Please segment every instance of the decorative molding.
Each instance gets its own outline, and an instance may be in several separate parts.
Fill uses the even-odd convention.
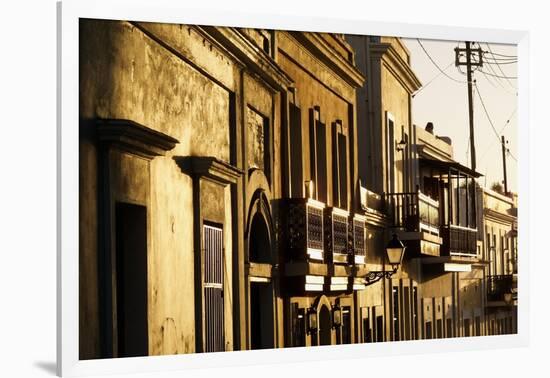
[[[214,157],[183,156],[176,156],[174,159],[182,171],[193,176],[206,178],[225,186],[231,184],[236,184],[238,179],[243,175],[243,171],[229,164]]]
[[[294,39],[304,46],[318,59],[344,79],[348,84],[355,88],[362,86],[366,79],[362,73],[354,66],[354,64],[348,61],[334,50],[334,48],[323,38],[315,33],[297,32],[288,32]]]
[[[166,151],[173,149],[180,141],[163,133],[149,128],[131,120],[123,119],[97,119],[97,126],[98,140],[102,143],[106,143],[146,158],[151,159],[156,156],[165,155]]]
[[[374,59],[380,59],[385,65],[407,90],[411,94],[421,88],[422,84],[408,63],[400,56],[395,47],[388,43],[375,43],[371,45],[371,50]]]
[[[211,26],[203,26],[202,29],[206,33],[211,36],[227,49],[230,53],[238,59],[246,64],[248,68],[260,76],[265,81],[276,90],[286,90],[295,82],[277,65],[273,59],[266,54],[247,37],[242,32],[235,28],[219,28]]]
[[[483,212],[485,216],[489,220],[498,222],[511,227],[513,223],[517,221],[517,217],[516,217],[512,215],[503,213],[489,208],[484,208]]]

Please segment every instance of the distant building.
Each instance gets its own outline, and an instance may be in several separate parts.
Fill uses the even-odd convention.
[[[488,263],[486,270],[487,292],[487,306],[486,310],[487,334],[492,335],[517,333],[517,264],[518,260],[517,241],[517,207],[516,203],[517,195],[511,198],[485,188],[482,193],[483,198],[484,258]]]

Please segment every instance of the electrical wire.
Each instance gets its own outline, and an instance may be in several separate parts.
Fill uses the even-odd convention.
[[[440,67],[433,59],[423,45],[419,39],[417,39],[417,41],[426,55],[435,67],[444,75],[451,80],[455,82],[463,84],[463,83],[467,83],[467,81],[464,81],[458,80],[450,76],[443,71]]]
[[[505,92],[511,95],[517,96],[518,95],[517,91],[510,91],[507,86],[505,86],[500,78],[494,78],[494,75],[492,79],[487,72],[482,70],[480,70],[487,82],[496,89],[501,89]],[[499,88],[497,88],[497,86],[493,83],[497,84]],[[491,65],[487,67],[491,68]]]
[[[474,82],[475,91],[477,94],[479,98],[487,118],[498,140],[500,140],[500,136],[494,125],[492,120],[485,105],[484,101],[482,97],[478,87],[476,83]]]
[[[516,113],[517,111],[517,106],[512,113],[510,115],[499,132],[499,135],[501,135],[504,130],[509,124],[511,120]],[[484,150],[484,153],[481,157],[479,161],[481,162],[487,154],[496,144],[496,142],[493,142],[488,148]],[[498,143],[501,144],[501,140],[499,139],[498,138]]]
[[[502,78],[506,79],[509,85],[515,89],[514,85],[511,83],[509,79],[512,77],[507,77],[505,73],[502,69],[502,67],[498,64],[497,63],[497,67],[500,71],[501,72],[503,77]],[[490,43],[485,43],[488,48],[490,53],[493,55],[497,55],[492,50],[489,44]],[[497,54],[500,55],[505,55],[503,54]],[[517,56],[516,57],[517,59]]]
[[[498,77],[499,76],[491,64],[486,65],[492,73],[491,77],[495,77],[497,84],[506,92],[514,95],[517,96],[517,89],[512,85],[510,81],[508,81],[506,86],[503,79]],[[490,75],[487,71],[486,75],[485,73],[486,71],[481,70],[482,73],[484,73],[486,77],[487,79]],[[507,86],[511,86],[514,91],[515,92],[510,92],[507,88],[509,87]]]
[[[440,72],[436,75],[424,85],[414,93],[413,92],[412,97],[414,97],[429,85],[443,74],[444,72],[445,71],[454,64],[454,61],[447,66],[443,69],[443,72]]]
[[[488,65],[489,69],[494,73],[490,76],[492,76],[496,75],[495,81],[502,89],[503,90],[509,94],[516,96],[517,96],[517,91],[512,92],[508,90],[506,86],[505,86],[500,82],[502,81],[491,66],[492,65]],[[488,75],[491,75],[479,67],[481,66],[477,66],[474,70],[474,72],[479,70],[484,76],[486,80],[490,83],[490,85],[496,88],[496,87],[492,79],[490,79]],[[472,57],[474,63],[479,63],[479,60],[476,59],[477,55],[473,54]],[[461,70],[460,66],[457,66],[457,69],[461,74],[466,75],[466,73]],[[461,56],[462,54],[458,55]]]
[[[489,122],[493,131],[494,131],[496,137],[499,143],[502,144],[502,141],[500,136],[494,125],[494,124],[489,114],[482,97],[478,87],[476,83],[474,83],[475,88],[478,96],[480,100],[482,107]],[[505,146],[508,154],[517,162],[517,160]]]
[[[488,53],[494,56],[500,57],[511,58],[517,58],[517,55],[509,55],[497,53],[494,53],[491,49],[488,43],[485,44],[489,47],[489,51],[485,50],[484,53]]]
[[[503,61],[518,60],[518,56],[505,58],[503,57],[497,57],[492,55],[487,51],[482,51],[483,55],[484,58],[490,60],[499,61]]]
[[[512,79],[517,80],[517,76],[505,76],[492,74],[488,72],[480,70],[481,72],[485,72],[488,75],[499,78],[507,79]]]
[[[517,64],[518,61],[516,59],[515,61],[501,62],[495,62],[483,61],[483,63],[490,64],[500,65],[505,64]]]
[[[483,71],[479,71],[481,72],[492,87],[497,88],[495,84],[493,83],[493,79],[490,79],[488,75],[485,75],[487,74]]]

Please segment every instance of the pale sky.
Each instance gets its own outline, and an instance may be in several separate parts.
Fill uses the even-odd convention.
[[[468,103],[465,67],[461,67],[464,74],[460,73],[455,65],[455,48],[459,43],[450,41],[420,40],[423,46],[435,62],[450,78],[441,73],[428,57],[416,39],[403,39],[410,51],[412,67],[424,86],[413,98],[412,118],[414,124],[424,127],[428,121],[434,122],[434,131],[436,135],[451,137],[454,151],[454,159],[470,168]],[[504,135],[509,142],[507,146],[512,156],[507,156],[508,189],[517,193],[517,163],[514,159],[518,159],[517,115],[517,80],[501,78],[495,76],[517,77],[517,64],[512,56],[517,56],[517,49],[515,45],[507,45],[489,44],[490,48],[483,41],[473,47],[481,47],[483,51],[490,51],[485,54],[487,60],[481,69],[485,74],[479,71],[474,73],[474,78],[488,113],[498,134]],[[490,187],[493,182],[503,180],[502,156],[501,145],[486,115],[478,94],[474,93],[474,120],[477,170],[485,176],[478,180],[482,186]],[[460,42],[460,47],[465,48],[464,42]]]

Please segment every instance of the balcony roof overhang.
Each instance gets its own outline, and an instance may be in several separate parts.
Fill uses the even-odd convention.
[[[478,172],[455,161],[444,161],[426,158],[420,158],[420,164],[432,168],[439,170],[441,173],[448,174],[451,172],[456,171],[471,177],[477,178],[483,176],[482,174]]]

